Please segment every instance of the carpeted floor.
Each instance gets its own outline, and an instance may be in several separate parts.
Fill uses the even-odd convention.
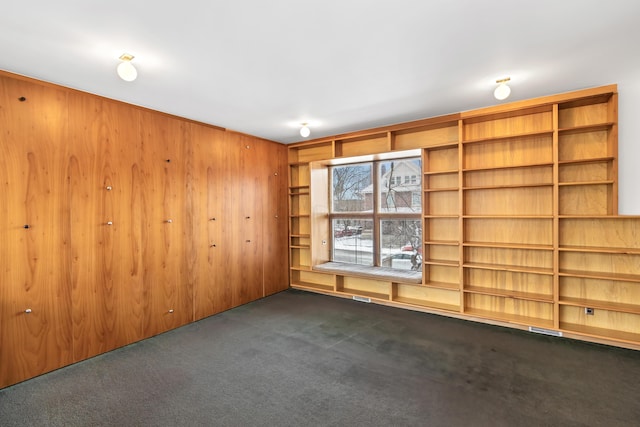
[[[2,390],[0,390],[0,426],[482,426],[640,426],[640,352],[568,340],[314,294],[290,290]]]

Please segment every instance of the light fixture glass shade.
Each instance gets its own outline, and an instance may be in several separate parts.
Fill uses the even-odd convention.
[[[507,98],[510,94],[511,90],[509,86],[508,85],[504,83],[500,83],[496,88],[494,92],[494,97],[499,100],[503,100]]]
[[[129,60],[123,60],[117,67],[117,73],[122,80],[129,82],[134,81],[137,77],[137,70]]]
[[[307,137],[310,135],[310,130],[309,128],[305,123],[300,130],[300,134],[301,136],[306,138]]]

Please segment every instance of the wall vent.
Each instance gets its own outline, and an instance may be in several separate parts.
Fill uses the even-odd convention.
[[[530,326],[528,331],[532,332],[547,335],[559,337],[563,337],[562,332],[558,331],[535,327]]]
[[[354,296],[353,295],[353,300],[361,302],[370,303],[371,301],[371,299],[366,297]]]

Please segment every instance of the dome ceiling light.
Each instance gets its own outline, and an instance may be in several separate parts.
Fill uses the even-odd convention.
[[[510,94],[511,90],[509,86],[505,83],[509,81],[510,81],[510,77],[507,77],[503,79],[495,80],[498,85],[494,91],[494,97],[499,100],[503,100],[507,98]]]
[[[309,137],[309,136],[311,132],[309,126],[308,128],[308,123],[302,123],[302,127],[300,129],[300,135],[305,138]]]
[[[137,70],[131,62],[135,56],[127,53],[123,53],[119,58],[122,62],[117,66],[117,73],[120,78],[125,81],[130,82],[134,81],[137,77]]]

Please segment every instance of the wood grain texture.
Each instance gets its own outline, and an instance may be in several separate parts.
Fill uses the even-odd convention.
[[[77,361],[117,348],[264,296],[266,279],[270,289],[282,289],[286,283],[286,266],[271,269],[268,279],[263,275],[265,263],[273,261],[278,251],[286,251],[286,229],[268,229],[276,234],[265,240],[263,214],[285,208],[286,179],[269,181],[270,172],[284,164],[285,146],[260,139],[25,78],[16,78],[0,76],[0,140],[2,148],[0,175],[3,197],[0,207],[0,388]]]
[[[224,171],[225,159],[224,133],[203,127],[193,125],[192,131],[193,163],[193,191],[198,196],[194,197],[193,214],[194,222],[192,238],[194,248],[191,257],[195,256],[195,273],[192,278],[194,291],[194,319],[198,320],[222,311],[231,307],[231,286],[224,274],[224,229],[225,220],[228,216],[224,210],[224,200],[223,193],[226,182]]]
[[[72,288],[73,302],[74,360],[81,360],[130,343],[142,338],[143,302],[143,274],[141,239],[141,209],[142,173],[139,160],[139,114],[121,104],[80,95],[72,95],[70,99],[70,110],[76,124],[69,140],[73,148],[71,156],[74,166],[69,171],[72,198],[71,202],[73,263],[73,275]]]
[[[226,139],[226,175],[230,178],[224,191],[225,211],[229,216],[225,222],[225,254],[227,261],[227,279],[231,283],[232,291],[232,306],[242,305],[263,295],[262,284],[263,267],[262,262],[262,239],[259,234],[262,228],[262,195],[259,179],[260,172],[259,160],[251,140],[244,135],[229,133]]]
[[[69,266],[66,249],[69,244],[69,225],[67,215],[64,173],[65,154],[64,147],[57,147],[57,141],[68,139],[66,93],[55,89],[35,86],[25,82],[0,77],[0,142],[2,149],[0,160],[0,183],[3,193],[0,214],[0,387],[5,386],[68,364],[72,362],[71,339],[70,291],[66,285],[69,279]]]
[[[507,115],[501,114],[486,116],[481,119],[469,119],[464,121],[463,130],[465,140],[472,140],[484,138],[494,138],[520,134],[530,132],[546,131],[552,129],[552,117],[551,108],[544,108],[545,111],[539,111],[535,110],[527,114],[520,113]]]
[[[144,293],[144,319],[143,336],[148,337],[185,324],[192,319],[193,311],[192,288],[188,278],[188,271],[185,254],[187,226],[186,195],[186,160],[189,125],[176,119],[143,112],[140,122],[141,130],[141,144],[140,151],[142,183],[138,197],[141,202],[142,253]]]
[[[263,213],[263,229],[262,234],[263,238],[264,296],[270,295],[288,288],[288,262],[287,241],[281,237],[287,235],[287,195],[286,191],[287,175],[286,163],[287,159],[287,150],[285,146],[272,144],[257,146],[258,158],[268,158],[270,168],[266,171],[268,175],[266,196],[264,203],[265,209]]]

